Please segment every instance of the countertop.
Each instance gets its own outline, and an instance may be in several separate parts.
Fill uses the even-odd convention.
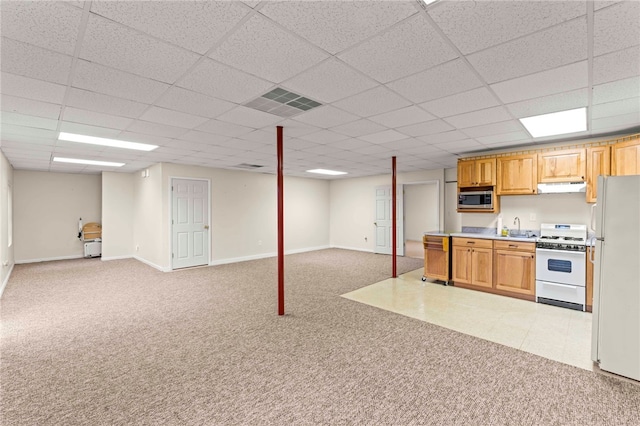
[[[509,236],[505,237],[494,233],[468,232],[451,232],[445,231],[438,230],[432,231],[424,232],[424,235],[433,236],[449,236],[456,237],[473,238],[490,239],[510,241],[529,242],[536,242],[537,236],[531,237],[513,237]]]

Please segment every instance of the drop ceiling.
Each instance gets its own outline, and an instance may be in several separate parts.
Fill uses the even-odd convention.
[[[261,165],[250,172],[276,173],[276,126],[284,126],[284,174],[311,177],[305,170],[321,168],[348,172],[347,178],[388,173],[392,155],[397,157],[398,172],[455,167],[458,158],[473,153],[576,139],[640,132],[640,1],[442,1],[426,6],[416,0],[400,1],[193,1],[1,1],[1,149],[15,169],[95,174],[110,168],[51,162],[54,156],[127,163],[114,171],[131,173],[161,162],[240,170],[243,164]],[[518,118],[587,106],[588,131],[533,140]],[[250,108],[250,102],[279,87],[322,105],[286,117]],[[57,141],[59,131],[159,145],[155,151],[143,152]]]

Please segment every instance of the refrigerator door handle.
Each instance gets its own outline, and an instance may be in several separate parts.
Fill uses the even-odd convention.
[[[590,229],[595,232],[596,226],[596,215],[595,210],[597,206],[597,203],[594,203],[591,207],[590,225]]]

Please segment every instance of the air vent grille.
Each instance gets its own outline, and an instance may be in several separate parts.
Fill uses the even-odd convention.
[[[313,100],[281,88],[276,88],[256,99],[250,101],[243,105],[251,108],[266,112],[283,117],[289,117],[312,109],[322,105],[322,104]]]
[[[265,167],[262,165],[250,164],[246,163],[242,163],[232,167],[244,169],[255,169]]]

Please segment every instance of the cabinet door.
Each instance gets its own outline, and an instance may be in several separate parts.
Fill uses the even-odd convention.
[[[584,182],[586,173],[586,152],[584,148],[575,149],[538,153],[538,182],[542,183],[563,182]]]
[[[457,166],[458,180],[458,187],[469,187],[476,186],[476,174],[475,167],[476,163],[475,160],[460,160]]]
[[[453,246],[452,257],[453,257],[452,274],[452,280],[456,282],[471,284],[471,248],[458,246]]]
[[[499,290],[528,295],[535,295],[535,254],[528,252],[506,250],[495,250],[494,257],[495,258],[496,278],[495,288]]]
[[[471,252],[471,267],[472,265],[471,278],[472,284],[484,287],[492,288],[493,280],[493,264],[492,260],[493,254],[491,249],[475,248]]]
[[[586,191],[586,203],[596,202],[597,196],[597,180],[598,176],[602,175],[606,176],[610,174],[610,146],[599,146],[597,147],[591,147],[587,148],[587,169],[586,180],[587,184]]]
[[[640,138],[638,138],[633,140],[616,144],[611,146],[611,152],[612,158],[611,162],[612,168],[612,175],[622,176],[625,175],[635,175],[640,174]]]
[[[449,274],[449,256],[448,237],[430,236],[424,236],[423,239],[425,252],[424,253],[424,275],[427,277],[444,281],[448,281],[450,279]]]
[[[476,160],[476,167],[475,165],[476,172],[477,184],[480,186],[495,186],[496,182],[496,161],[495,157],[490,159],[484,159]]]
[[[527,155],[522,155],[502,157],[497,158],[497,195],[506,195],[537,194],[537,154],[529,154]]]

